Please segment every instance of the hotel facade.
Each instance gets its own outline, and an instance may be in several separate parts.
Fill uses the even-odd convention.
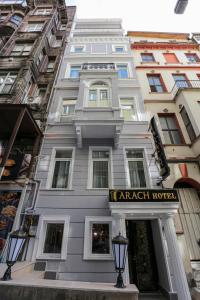
[[[36,234],[30,239],[26,259],[35,261],[35,268],[44,271],[44,278],[52,278],[60,280],[96,282],[115,282],[116,278],[111,244],[112,238],[120,232],[129,239],[128,258],[124,275],[126,283],[134,283],[141,292],[161,290],[171,299],[191,300],[180,252],[178,246],[173,218],[177,211],[179,203],[176,191],[166,185],[166,191],[162,186],[162,178],[159,173],[159,168],[155,162],[153,141],[145,111],[143,97],[140,87],[140,75],[138,80],[128,37],[125,38],[120,19],[81,19],[74,22],[53,88],[51,103],[37,170],[37,180],[41,183],[34,209],[35,214],[40,216]]]

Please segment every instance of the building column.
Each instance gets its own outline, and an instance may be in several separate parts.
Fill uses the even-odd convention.
[[[173,272],[176,289],[178,295],[178,299],[183,300],[191,300],[191,296],[190,294],[185,272],[182,259],[179,251],[177,239],[175,229],[174,222],[171,216],[170,218],[162,219],[162,221],[163,227],[167,244],[169,255],[171,262],[170,266],[171,266]]]

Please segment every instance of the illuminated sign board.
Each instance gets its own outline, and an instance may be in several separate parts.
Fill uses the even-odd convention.
[[[133,190],[109,190],[109,202],[179,202],[178,197],[177,191],[173,189],[167,190],[169,189],[135,189]]]

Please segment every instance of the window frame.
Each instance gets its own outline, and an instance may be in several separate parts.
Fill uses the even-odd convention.
[[[42,32],[44,28],[45,22],[37,21],[39,22],[28,22],[26,27],[25,30],[27,32]],[[29,25],[35,25],[34,30],[29,30]],[[41,25],[40,24],[44,25],[40,28],[42,29],[37,29],[37,25]]]
[[[165,60],[165,64],[180,64],[180,62],[176,54],[171,52],[166,53],[168,52],[164,53],[163,52],[163,56]],[[167,61],[166,56],[168,55],[173,55],[175,57],[176,61],[175,62],[171,62]]]
[[[51,156],[50,157],[50,161],[48,175],[47,180],[46,189],[55,190],[72,190],[72,182],[74,169],[75,153],[75,147],[53,147]],[[70,158],[64,158],[60,160],[63,161],[68,161],[72,162],[70,163],[68,179],[68,187],[66,188],[52,188],[53,178],[55,167],[56,161],[59,161],[59,159],[56,159],[56,151],[61,151],[59,150],[63,151],[72,150],[72,157]]]
[[[70,49],[70,52],[76,54],[80,54],[85,52],[86,48],[86,46],[84,45],[72,45]],[[74,50],[77,48],[83,48],[81,49],[83,50],[78,52]]]
[[[77,100],[77,98],[62,98],[61,114],[61,117],[71,117],[75,115],[75,110],[73,114],[64,114],[63,111],[64,111],[63,108],[64,105],[63,104],[64,101],[70,101],[68,102],[73,101],[75,102],[75,106],[76,106]],[[73,105],[72,103],[71,105]]]
[[[113,174],[112,155],[112,147],[98,146],[89,146],[88,161],[88,178],[87,189],[98,190],[107,190],[112,189],[113,185]],[[108,187],[106,188],[94,188],[93,185],[93,163],[92,152],[95,151],[109,151],[108,168]],[[103,162],[103,160],[107,161],[106,159],[102,159]]]
[[[66,260],[67,258],[67,248],[69,236],[69,232],[70,216],[68,215],[62,215],[64,216],[56,215],[42,215],[40,218],[37,231],[38,242],[37,249],[36,257],[37,259],[60,260]],[[47,228],[47,223],[64,224],[63,236],[62,241],[61,252],[60,254],[56,253],[44,253],[44,247],[46,236]]]
[[[189,88],[191,85],[190,81],[185,73],[172,73],[173,81],[174,79],[174,84],[179,88]],[[175,80],[174,76],[183,76],[186,78],[183,80]],[[188,83],[187,84],[187,86],[183,87],[185,86],[180,87],[182,86],[178,86],[178,82],[180,83],[181,81],[184,82]]]
[[[82,65],[80,64],[72,64],[71,66],[70,64],[69,71],[69,78],[73,80],[78,80],[80,77],[80,72],[82,69]],[[73,77],[71,76],[71,72],[73,67],[80,67],[80,69],[77,68],[78,72],[78,76],[77,77]]]
[[[121,100],[127,100],[127,102],[130,101],[132,101],[133,107],[133,109],[135,113],[135,119],[131,120],[127,120],[124,118],[124,122],[130,122],[139,121],[138,109],[137,107],[136,98],[134,97],[126,97],[120,96],[119,99],[120,106],[121,112],[121,116],[124,117],[123,114],[123,112],[122,108],[123,104],[122,105]],[[127,105],[129,105],[128,103]]]
[[[32,51],[34,43],[35,42],[29,42],[25,41],[23,42],[16,42],[13,47],[10,53],[10,56],[15,56],[13,57],[20,56],[29,56]],[[15,50],[13,49],[17,46],[20,46],[24,48],[20,51],[15,51],[15,52],[20,54],[14,55],[12,52]],[[31,46],[31,48],[29,52],[27,53],[29,54],[23,55],[23,53],[28,51],[25,51],[25,49],[27,46]]]
[[[129,64],[127,63],[119,63],[121,62],[115,64],[117,73],[118,73],[118,79],[121,80],[126,80],[130,78]],[[119,72],[120,68],[117,67],[119,66],[126,66],[127,76],[128,77],[119,77]]]
[[[162,144],[167,145],[171,145],[169,146],[174,145],[175,147],[175,145],[179,146],[180,145],[184,145],[186,144],[185,141],[181,128],[178,121],[177,117],[175,113],[158,113],[158,118],[161,131],[163,138],[164,143]],[[165,143],[165,139],[164,136],[163,131],[160,120],[160,117],[173,117],[175,122],[177,126],[177,129],[179,133],[180,137],[180,142],[179,144],[175,143],[175,144],[173,143],[169,144]],[[165,131],[167,131],[166,129]]]
[[[187,63],[192,64],[196,64],[200,63],[200,58],[197,53],[184,53],[187,59]],[[194,57],[195,57],[196,60],[191,62],[188,58],[189,55],[190,57],[190,55]]]
[[[48,16],[52,14],[52,7],[44,7],[46,8],[40,7],[42,8],[38,7],[37,7],[34,12],[33,15],[38,16]],[[43,11],[43,13],[38,13],[38,11]]]
[[[113,221],[112,217],[102,216],[86,216],[85,219],[84,241],[84,246],[83,259],[86,260],[113,260],[112,247],[112,243],[113,231],[112,226],[113,228]],[[109,231],[110,237],[109,235],[110,253],[108,254],[93,254],[92,251],[92,243],[91,234],[92,224],[109,224]]]
[[[157,94],[162,93],[166,93],[168,92],[163,79],[161,74],[157,73],[148,73],[146,74],[148,83],[150,89],[150,93],[159,93]],[[161,92],[157,91],[153,91],[151,90],[151,86],[149,82],[149,77],[154,77],[152,76],[159,77],[160,83],[162,83],[158,86],[162,86],[163,91]]]
[[[126,178],[126,188],[129,189],[141,189],[139,188],[146,189],[151,188],[151,186],[152,186],[150,173],[147,162],[148,162],[147,151],[145,147],[129,146],[124,146],[123,149],[124,158],[124,162]],[[130,174],[128,162],[130,160],[127,158],[126,151],[127,150],[142,150],[143,152],[143,158],[131,158],[131,161],[143,161],[144,172],[146,184],[146,187],[131,187]]]
[[[6,75],[4,80],[2,84],[1,86],[0,84],[0,95],[5,95],[3,94],[7,95],[12,93],[12,90],[16,82],[18,76],[18,72],[16,71],[9,70],[7,71],[1,70],[0,73],[0,78],[2,74],[5,73]],[[9,92],[3,92],[3,90],[6,85],[6,84],[9,85],[6,82],[6,80],[10,77],[8,76],[12,76],[11,72],[12,73],[13,73],[14,76],[16,76],[13,83],[12,84],[10,89]]]
[[[123,54],[127,52],[127,46],[125,45],[120,44],[118,45],[114,44],[116,45],[112,45],[112,52],[118,54]],[[123,50],[121,52],[119,51],[120,52],[116,51],[116,48],[122,48]]]
[[[156,61],[153,53],[151,53],[145,52],[147,53],[144,52],[140,53],[140,54],[142,62],[143,63],[155,63]],[[152,57],[152,60],[146,60],[148,61],[144,60],[143,61],[143,57],[144,55],[148,55]]]
[[[109,84],[105,82],[101,82],[106,84],[104,85],[106,86],[102,85],[96,85],[94,84],[98,82],[95,82],[91,84],[88,90],[87,100],[86,103],[86,107],[89,108],[107,108],[112,106],[111,101],[111,90]],[[95,100],[90,100],[90,92],[92,91],[96,91],[96,95],[97,99]],[[102,91],[106,91],[107,93],[107,99],[102,100],[101,97],[101,93]],[[101,101],[107,101],[108,105],[107,106],[103,106],[101,105]],[[96,105],[94,106],[90,106],[89,103],[94,103],[94,101]]]

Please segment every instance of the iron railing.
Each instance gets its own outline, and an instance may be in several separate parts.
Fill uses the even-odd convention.
[[[199,89],[200,87],[200,80],[177,80],[174,85],[171,91],[171,93],[175,96],[179,91],[187,89]]]
[[[115,70],[115,64],[113,63],[85,63],[84,65],[83,63],[82,70]]]

